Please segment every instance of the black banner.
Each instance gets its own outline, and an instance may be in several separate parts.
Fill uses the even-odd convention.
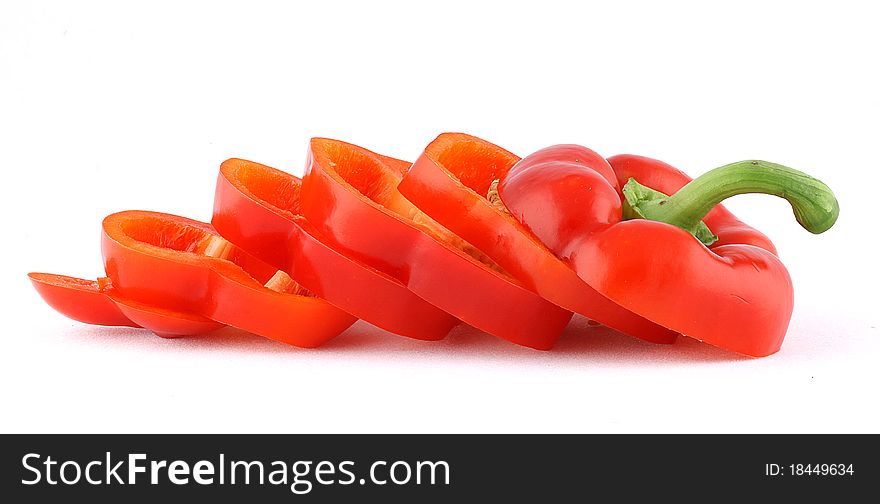
[[[670,497],[682,501],[708,502],[735,497],[763,500],[767,496],[844,499],[876,493],[880,466],[878,435],[2,435],[2,495],[15,495],[34,503],[63,498],[87,499],[91,502],[182,502],[194,499],[258,499],[253,502],[337,502],[341,499],[381,499],[385,502],[444,501],[481,496],[518,501],[538,499],[542,501],[607,496],[618,499]]]

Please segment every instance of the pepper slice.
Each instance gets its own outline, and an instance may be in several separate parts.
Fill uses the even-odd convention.
[[[568,264],[548,250],[546,246],[502,206],[488,199],[493,181],[503,177],[520,158],[502,148],[476,137],[460,133],[443,133],[432,142],[404,176],[398,188],[400,193],[437,221],[484,252],[529,289],[565,309],[574,311],[609,327],[650,342],[671,343],[676,339],[676,333],[644,318],[611,301],[582,280]],[[575,149],[556,154],[575,159],[580,153]],[[550,200],[544,210],[553,211],[554,200]],[[614,181],[614,174],[608,166],[606,176]]]
[[[272,339],[301,347],[315,347],[338,335],[353,323],[355,318],[323,300],[316,298],[300,287],[285,274],[257,259],[225,240],[208,224],[173,215],[141,211],[127,211],[110,215],[103,220],[102,249],[107,275],[120,295],[144,304],[192,313]]]
[[[398,279],[420,297],[483,331],[518,344],[539,349],[549,349],[558,337],[572,314],[541,298],[510,277],[473,247],[422,213],[396,190],[410,163],[386,157],[344,142],[316,138],[311,141],[301,198],[301,213],[334,247]]]
[[[68,276],[45,273],[34,272],[27,274],[34,287],[47,304],[60,313],[69,318],[88,324],[96,325],[140,327],[124,315],[114,301],[103,292],[99,281],[82,279]]]
[[[223,327],[222,324],[198,315],[154,307],[123,298],[112,289],[110,279],[105,277],[94,280],[88,280],[62,275],[43,273],[29,273],[29,277],[33,285],[42,298],[54,309],[69,318],[88,324],[110,326],[142,327],[150,330],[162,338],[169,338],[208,333]]]
[[[669,190],[682,182],[682,173],[648,158],[620,157],[613,160],[620,179],[633,174],[620,191],[588,163],[574,165],[563,160],[547,161],[545,156],[535,155],[517,164],[497,186],[502,203],[555,252],[568,256],[579,276],[608,298],[666,327],[711,344],[751,356],[767,356],[780,349],[793,309],[793,289],[789,274],[765,236],[744,225],[717,204],[733,195],[751,192],[774,194],[790,201],[801,226],[818,234],[833,226],[840,208],[830,189],[821,182],[791,168],[762,161],[744,161],[715,169],[686,184],[670,197],[645,183],[651,183]],[[538,202],[562,195],[580,205],[560,205],[558,214],[547,215]],[[592,160],[599,167],[605,161]]]
[[[289,274],[299,283],[317,295],[345,311],[390,332],[418,339],[441,340],[459,321],[454,317],[418,297],[397,280],[332,248],[300,214],[301,180],[291,174],[257,163],[240,159],[231,159],[222,163],[216,189],[212,224],[221,235],[260,259]]]

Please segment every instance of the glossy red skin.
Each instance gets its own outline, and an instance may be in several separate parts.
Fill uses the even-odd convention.
[[[569,214],[560,223],[574,214],[586,221],[579,229],[560,224],[557,235],[547,238],[563,250],[579,276],[611,300],[665,327],[717,346],[750,356],[766,356],[779,350],[789,322],[793,306],[793,290],[788,272],[773,252],[750,244],[729,244],[730,237],[723,236],[727,228],[742,233],[742,225],[723,212],[716,213],[712,230],[729,243],[707,248],[688,232],[669,224],[645,220],[621,221],[620,200],[614,187],[588,166],[579,167],[581,174],[572,171],[569,163],[561,162],[558,167],[546,162],[532,166],[524,165],[516,178],[498,185],[503,202],[529,226],[532,219],[546,233],[553,234],[552,225],[543,221],[535,202],[552,200],[587,202],[592,198],[600,202],[566,208]],[[673,185],[678,181],[668,182],[658,171],[661,188],[651,185],[651,177],[634,177],[641,183],[665,192],[674,192]],[[620,170],[618,175],[623,183],[638,170]],[[604,209],[594,221],[592,214],[582,209],[597,206]],[[527,180],[527,187],[516,187]]]
[[[646,157],[626,154],[614,156],[607,159],[615,173],[618,183],[622,187],[630,178],[634,178],[642,184],[669,195],[676,192],[692,180],[688,175],[668,164],[658,160]],[[728,210],[721,204],[715,206],[702,221],[720,238],[710,248],[731,244],[750,244],[764,249],[778,255],[775,246],[766,235],[740,221]]]
[[[497,146],[476,137],[459,133],[444,133],[432,142],[408,171],[398,187],[399,191],[426,213],[488,255],[529,289],[563,308],[575,311],[609,327],[650,342],[671,343],[676,339],[676,333],[629,311],[600,294],[581,279],[571,267],[553,253],[513,215],[503,212],[488,201],[486,195],[493,180],[504,178],[520,158]],[[563,146],[562,155],[571,162],[580,162],[586,152],[574,146]],[[610,183],[617,182],[609,166],[605,174]]]
[[[49,305],[64,316],[87,324],[111,326],[143,327],[164,338],[169,338],[208,333],[224,326],[201,316],[146,305],[125,299],[113,290],[107,279],[103,282],[76,278],[62,275],[39,273],[30,273],[29,277],[36,290]]]
[[[590,149],[568,145],[557,145],[540,150],[524,158],[511,168],[499,184],[498,191],[504,203],[517,219],[558,257],[568,262],[571,254],[570,245],[582,237],[619,221],[621,214],[621,200],[619,195],[616,175],[606,160]],[[514,207],[507,206],[508,201],[516,202]],[[553,190],[546,190],[549,185]]]
[[[212,225],[228,240],[277,268],[287,272],[299,283],[317,295],[345,311],[390,332],[418,339],[440,340],[460,321],[418,297],[397,280],[330,247],[299,213],[300,178],[258,163],[237,159],[230,159],[222,164],[216,190]]]
[[[114,301],[125,316],[138,325],[151,331],[162,338],[174,338],[204,334],[212,332],[223,327],[223,324],[199,315],[175,310],[157,308],[119,296],[114,290],[105,294]]]
[[[276,292],[262,285],[275,269],[234,247],[229,260],[204,256],[198,248],[212,236],[219,236],[210,225],[181,217],[153,212],[127,211],[108,216],[103,222],[102,249],[106,271],[119,295],[145,304],[189,312],[275,340],[300,347],[315,347],[338,335],[356,321],[354,317],[318,298]]]
[[[609,162],[596,152],[584,146],[573,144],[558,144],[535,152],[522,159],[523,164],[511,166],[504,178],[513,177],[522,172],[524,166],[548,163],[565,163],[590,167],[615,188],[619,188],[617,176]]]
[[[303,180],[302,213],[311,224],[337,248],[401,281],[412,291],[429,302],[479,329],[514,343],[538,349],[550,349],[571,317],[570,313],[544,300],[509,277],[489,268],[461,250],[434,236],[421,226],[369,198],[342,176],[332,163],[341,166],[348,159],[359,159],[365,172],[362,181],[378,192],[393,192],[409,163],[384,157],[359,147],[331,140],[312,139],[307,170]],[[338,153],[338,158],[331,156],[330,151]]]
[[[39,294],[48,305],[63,315],[74,320],[88,324],[94,325],[140,327],[121,312],[116,303],[102,292],[99,283],[93,280],[88,280],[61,275],[42,273],[29,273],[29,278],[32,284]]]

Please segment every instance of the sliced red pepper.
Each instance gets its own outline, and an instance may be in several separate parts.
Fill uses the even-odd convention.
[[[744,161],[713,170],[681,187],[682,173],[647,158],[620,157],[613,160],[619,178],[635,175],[622,187],[623,202],[615,185],[590,165],[604,166],[604,160],[578,164],[548,160],[541,151],[515,165],[497,186],[503,205],[552,249],[569,257],[578,275],[608,298],[666,327],[717,346],[752,356],[766,356],[779,350],[793,310],[793,291],[790,276],[766,237],[741,223],[717,204],[729,196],[750,192],[761,192],[784,197],[791,203],[800,224],[811,232],[820,233],[830,228],[837,219],[838,205],[830,189],[821,182],[795,170],[765,161]],[[561,197],[578,205],[560,204],[556,212],[548,215],[539,202]],[[679,190],[669,197],[646,183],[669,189],[679,186]]]
[[[212,223],[218,232],[233,243],[275,267],[288,273],[299,283],[317,295],[347,312],[388,331],[418,339],[441,340],[459,320],[425,301],[407,289],[400,281],[332,248],[299,213],[301,180],[295,176],[258,163],[232,158],[222,164],[216,190]]]
[[[501,206],[494,204],[488,198],[493,181],[503,177],[519,158],[506,150],[476,137],[459,133],[444,133],[432,142],[413,165],[399,185],[399,191],[426,213],[485,253],[528,288],[561,307],[575,311],[607,326],[651,342],[672,343],[677,333],[633,313],[602,295],[582,280],[563,259],[555,255],[533,234]],[[542,211],[552,213],[557,204],[577,204],[560,200],[549,200]],[[573,159],[582,154],[575,149],[558,153]],[[607,167],[606,175],[611,183],[615,179],[611,168]]]
[[[310,146],[308,164],[301,196],[302,214],[334,247],[400,280],[417,295],[479,329],[521,345],[542,349],[550,349],[572,314],[535,295],[505,273],[473,247],[422,213],[397,191],[397,186],[410,163],[386,157],[347,143],[324,139],[312,139]]]
[[[140,327],[124,315],[110,297],[106,296],[102,291],[99,281],[89,280],[54,274],[33,272],[28,274],[31,283],[46,303],[58,312],[71,319],[88,324],[96,325]]]
[[[336,336],[352,324],[356,319],[325,301],[309,294],[283,273],[248,254],[224,239],[208,224],[173,215],[140,211],[127,211],[109,215],[103,222],[102,248],[107,275],[112,281],[115,291],[124,297],[147,305],[194,313],[265,337],[301,347],[314,347]]]
[[[113,290],[109,278],[100,278],[96,281],[45,273],[30,273],[29,277],[36,290],[46,302],[58,312],[72,319],[93,325],[143,327],[162,337],[167,338],[208,333],[224,326],[222,324],[198,315],[151,306],[125,299]]]
[[[122,313],[133,322],[151,331],[162,338],[172,338],[210,333],[225,326],[220,323],[197,314],[164,308],[159,308],[125,298],[119,295],[116,291],[112,289],[104,293],[116,303]]]

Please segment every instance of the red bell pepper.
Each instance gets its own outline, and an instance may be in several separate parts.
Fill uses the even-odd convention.
[[[607,326],[648,341],[668,344],[675,340],[676,333],[644,318],[611,301],[587,284],[561,259],[555,255],[518,220],[488,198],[493,181],[503,177],[519,158],[506,150],[476,137],[459,133],[444,133],[429,145],[400,182],[399,191],[422,210],[443,225],[484,252],[529,289],[565,309],[572,310]],[[543,201],[543,211],[553,215],[558,205],[574,203],[553,199]],[[557,154],[574,159],[583,154],[576,147]],[[603,172],[610,184],[617,186],[613,171],[606,165]]]
[[[302,347],[314,347],[336,336],[352,324],[356,319],[325,301],[315,297],[293,282],[290,277],[250,255],[226,241],[208,224],[172,215],[139,211],[128,211],[109,215],[103,222],[102,247],[105,269],[115,291],[123,297],[147,305],[192,313],[272,339]]]
[[[438,224],[420,211],[397,191],[397,185],[411,163],[378,155],[365,149],[342,142],[324,139],[312,139],[301,198],[301,213],[334,247],[396,278],[422,298],[475,327],[518,344],[541,349],[550,349],[572,314],[548,302],[518,283],[471,245]]]
[[[96,281],[45,273],[30,273],[29,278],[41,297],[55,310],[72,319],[89,324],[111,326],[143,327],[164,338],[170,338],[207,333],[223,327],[224,325],[199,315],[146,305],[122,297],[113,289],[109,278],[103,277]]]
[[[349,313],[388,331],[419,339],[440,340],[460,321],[412,293],[398,280],[336,250],[299,214],[301,180],[292,175],[261,164],[239,159],[231,159],[222,163],[216,189],[212,224],[221,235],[260,259],[289,274],[299,283],[320,297]]]
[[[790,276],[767,238],[744,225],[717,204],[735,194],[759,192],[781,196],[791,203],[799,223],[811,232],[820,233],[831,227],[838,217],[838,204],[828,186],[796,170],[763,161],[744,161],[715,169],[688,183],[682,173],[656,161],[631,156],[612,158],[617,178],[630,177],[620,192],[608,178],[605,160],[594,153],[579,163],[572,163],[551,147],[526,158],[510,169],[498,185],[498,192],[505,207],[556,253],[568,259],[580,277],[608,298],[663,326],[714,345],[752,356],[766,356],[779,350],[793,310],[793,291]],[[546,203],[557,202],[549,213]],[[670,197],[656,189],[674,192]]]

